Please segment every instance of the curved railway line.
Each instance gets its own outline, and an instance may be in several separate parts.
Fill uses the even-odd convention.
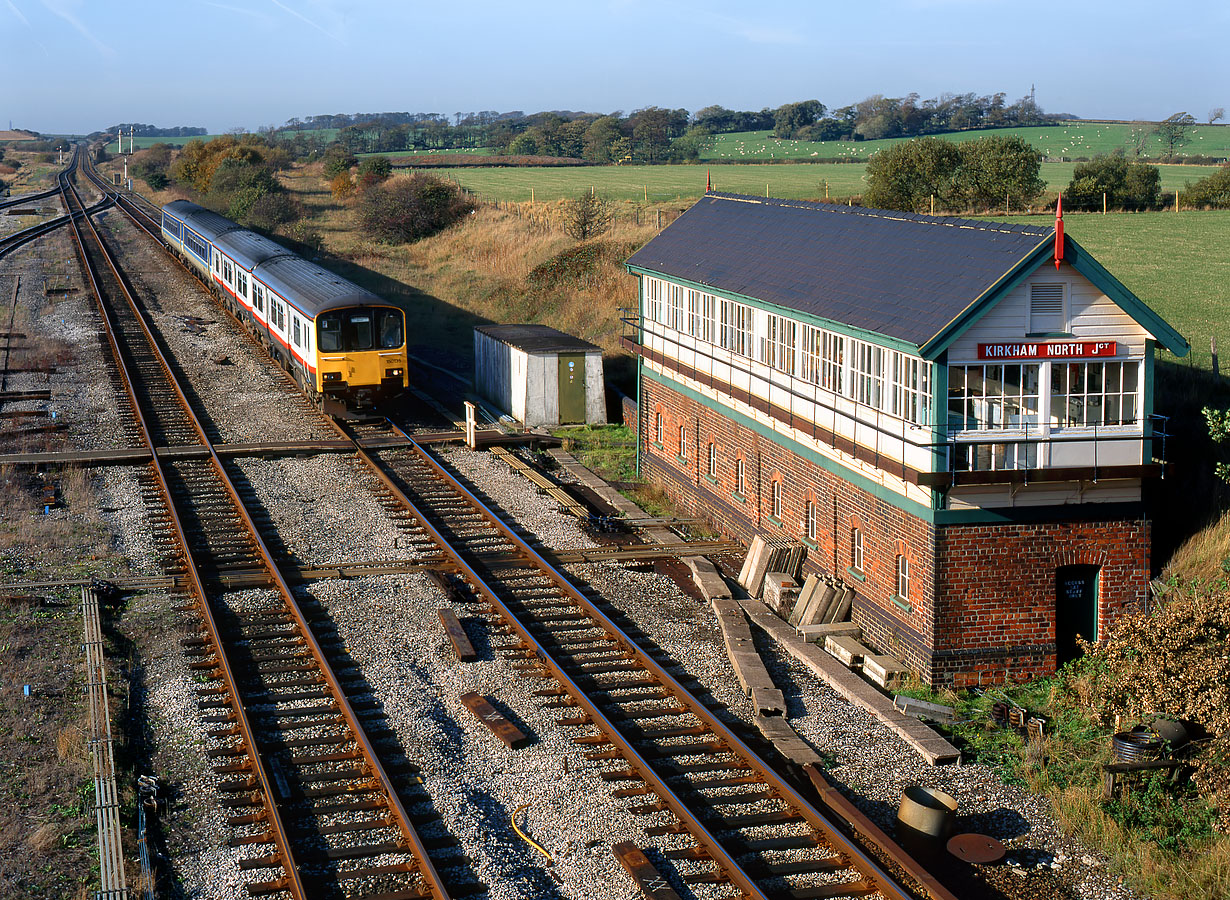
[[[352,703],[289,587],[146,322],[128,284],[85,212],[70,171],[60,177],[82,265],[98,305],[129,407],[122,423],[152,453],[146,499],[162,510],[154,525],[168,543],[167,569],[181,574],[201,621],[200,634],[185,641],[193,670],[211,684],[196,691],[214,743],[209,754],[222,781],[223,805],[231,809],[232,845],[251,848],[239,867],[251,873],[250,894],[286,893],[293,897],[360,896],[390,900],[450,896],[415,828],[397,787],[373,746],[357,703]],[[265,570],[267,587],[226,597],[219,578],[234,568]],[[206,450],[206,458],[161,460],[154,447],[194,447]]]
[[[194,671],[210,682],[197,691],[214,745],[210,752],[222,782],[223,805],[232,809],[233,845],[248,847],[249,892],[307,897],[440,898],[474,891],[474,884],[443,879],[431,852],[416,832],[401,795],[412,788],[391,778],[367,731],[380,711],[347,696],[347,678],[330,665],[330,653],[295,598],[222,461],[116,266],[66,174],[61,185],[85,270],[96,295],[131,411],[122,424],[152,456],[145,494],[168,552],[164,564],[186,587],[200,618],[200,633],[184,641]],[[491,630],[508,637],[497,649],[528,677],[542,679],[541,701],[562,711],[559,725],[573,729],[586,757],[604,764],[603,778],[664,844],[685,882],[718,886],[742,898],[886,897],[955,900],[954,895],[891,841],[877,844],[844,817],[809,799],[748,746],[685,684],[526,542],[410,436],[386,420],[333,427],[353,443],[355,464],[379,481],[378,495],[394,514],[413,517],[414,529],[460,586],[486,604]],[[161,226],[156,214],[92,176],[107,202],[114,202],[156,240]],[[240,572],[249,585],[255,571],[257,587],[228,594],[225,585]],[[193,459],[153,452],[156,447],[193,448]],[[388,441],[390,434],[401,439],[398,448],[367,450]]]

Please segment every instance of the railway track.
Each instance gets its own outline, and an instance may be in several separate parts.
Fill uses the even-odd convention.
[[[152,454],[143,486],[157,534],[165,547],[164,568],[190,584],[188,608],[200,615],[197,633],[183,641],[199,679],[198,701],[209,730],[209,751],[234,833],[229,842],[249,853],[238,865],[249,875],[249,894],[300,897],[367,897],[388,900],[450,897],[450,890],[415,826],[402,795],[421,803],[427,799],[414,791],[412,770],[396,782],[368,732],[379,730],[380,708],[370,699],[350,699],[343,683],[355,675],[337,671],[288,585],[145,320],[128,284],[86,213],[69,173],[60,179],[83,269],[97,301],[128,407],[118,424]],[[227,571],[264,571],[264,586],[229,594],[221,585]],[[205,450],[204,458],[162,460],[154,450],[161,447],[195,447]]]
[[[697,697],[697,692],[648,653],[597,604],[541,556],[407,434],[408,449],[367,452],[360,445],[396,425],[383,422],[348,427],[359,458],[381,481],[389,509],[411,511],[422,525],[423,534],[449,558],[467,585],[487,604],[494,629],[509,635],[500,651],[528,676],[550,682],[537,695],[564,712],[559,725],[577,728],[587,758],[611,763],[601,777],[613,785],[616,797],[629,799],[631,812],[651,818],[645,829],[650,836],[679,835],[679,846],[665,852],[683,868],[685,882],[729,885],[738,897],[763,898],[859,897],[875,893],[898,899],[917,896],[954,900],[953,895],[893,844],[875,849],[897,871],[891,872],[776,773]],[[503,560],[500,566],[487,565],[494,553]]]
[[[868,848],[852,839],[839,814],[818,808],[770,767],[698,698],[699,689],[648,653],[596,603],[532,548],[409,436],[386,421],[347,426],[357,462],[381,481],[382,500],[393,515],[411,515],[423,547],[446,559],[460,592],[472,591],[488,607],[492,629],[508,636],[500,651],[528,676],[542,680],[541,701],[562,711],[559,725],[580,731],[574,738],[589,759],[609,764],[602,776],[633,813],[648,817],[645,832],[674,844],[665,852],[687,882],[720,886],[740,897],[841,898],[876,894],[897,900],[913,897],[954,900],[953,895],[891,842]],[[262,611],[248,622],[251,636],[285,627],[280,615]],[[404,449],[364,450],[390,434],[404,439]],[[252,561],[242,554],[232,560],[237,570],[251,571]],[[146,230],[156,236],[159,224],[144,213],[131,209],[147,221]],[[214,652],[206,636],[197,644],[203,655]]]

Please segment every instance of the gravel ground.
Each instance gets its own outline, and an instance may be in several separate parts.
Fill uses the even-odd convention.
[[[1048,897],[1046,890],[1066,885],[1072,896],[1094,900],[1128,900],[1133,897],[1101,857],[1064,833],[1053,817],[1048,800],[1003,783],[992,769],[983,765],[931,766],[877,719],[846,701],[822,680],[778,649],[770,638],[753,629],[775,682],[787,694],[789,722],[818,753],[834,760],[830,773],[834,782],[878,823],[891,829],[903,789],[912,783],[937,788],[959,799],[958,830],[989,834],[1003,841],[1009,850],[1005,866],[987,873],[992,883],[1021,878],[1024,893]],[[752,705],[743,695],[725,653],[715,620],[705,602],[684,594],[672,580],[659,574],[637,572],[614,563],[570,567],[709,689],[712,697],[751,728]],[[571,517],[563,516],[525,481],[489,455],[456,448],[445,455],[448,463],[518,519],[519,524],[552,548],[591,545]]]

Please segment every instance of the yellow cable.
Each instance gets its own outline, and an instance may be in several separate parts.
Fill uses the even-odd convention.
[[[531,803],[525,803],[515,809],[511,818],[511,822],[512,826],[518,835],[546,858],[548,865],[553,865],[554,861],[549,853],[546,849],[518,827],[516,820],[517,815],[522,811],[528,807]]]

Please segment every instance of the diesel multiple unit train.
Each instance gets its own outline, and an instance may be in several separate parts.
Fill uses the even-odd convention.
[[[408,385],[404,312],[371,292],[300,257],[275,242],[194,203],[178,199],[162,207],[162,236],[188,264],[195,268],[282,365],[295,376],[306,392],[330,411],[363,406]]]

